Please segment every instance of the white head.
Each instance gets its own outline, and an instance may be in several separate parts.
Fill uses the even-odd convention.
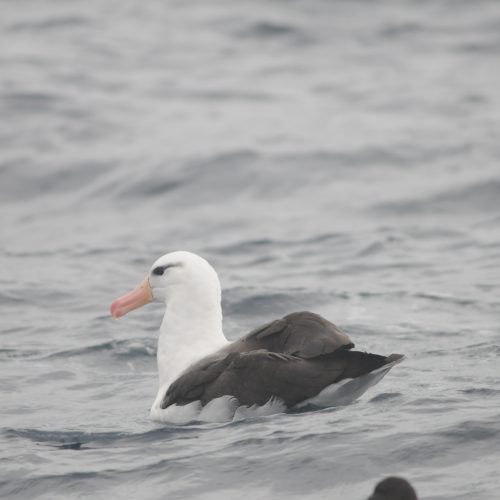
[[[220,302],[221,294],[220,283],[216,272],[206,260],[195,254],[184,251],[176,251],[162,256],[154,263],[144,280],[131,292],[115,300],[111,306],[111,315],[115,318],[121,317],[129,312],[150,302],[161,302],[167,305],[189,303],[199,308],[220,309]]]
[[[181,251],[177,251],[162,256],[153,265],[144,280],[131,292],[115,300],[111,306],[111,315],[117,318],[150,302],[160,302],[165,304],[166,310],[160,330],[157,353],[157,359],[159,379],[159,389],[151,411],[157,417],[157,412],[162,412],[160,405],[169,384],[191,365],[202,358],[227,345],[222,329],[221,292],[219,280],[215,271],[206,260],[192,253]]]

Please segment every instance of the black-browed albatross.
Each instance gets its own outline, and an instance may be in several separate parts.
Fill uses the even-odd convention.
[[[183,422],[193,420],[217,421],[243,417],[249,414],[264,414],[307,405],[328,406],[332,404],[342,404],[358,397],[369,387],[380,380],[404,356],[396,354],[385,356],[351,350],[355,346],[348,336],[331,322],[312,312],[295,312],[258,328],[233,343],[226,340],[222,330],[221,289],[217,273],[207,261],[198,255],[183,250],[164,255],[157,260],[142,283],[130,293],[115,300],[111,306],[111,316],[117,318],[152,301],[165,303],[166,309],[160,329],[157,354],[159,389],[151,410],[151,417],[155,420],[169,422]]]

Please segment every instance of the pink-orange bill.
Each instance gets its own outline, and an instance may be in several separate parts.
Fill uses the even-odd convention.
[[[152,301],[152,293],[147,277],[136,288],[127,294],[114,300],[110,308],[111,316],[114,318],[118,318],[133,310],[138,308]]]

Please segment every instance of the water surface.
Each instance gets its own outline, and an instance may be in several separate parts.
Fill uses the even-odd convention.
[[[500,287],[500,114],[500,9],[496,1],[337,1],[166,1],[2,2],[0,20],[0,215],[1,400],[0,495],[10,499],[122,498],[217,499],[221,498],[364,499],[381,477],[394,473],[410,478],[423,499],[498,499],[500,447],[500,336],[498,307]],[[139,282],[157,256],[179,248],[200,253],[217,268],[223,285],[224,330],[231,340],[266,321],[296,310],[311,309],[345,328],[360,349],[385,354],[404,352],[408,358],[358,401],[346,407],[272,416],[226,424],[162,426],[149,421],[148,411],[156,392],[156,338],[162,310],[154,304],[117,322],[108,317],[109,302]]]

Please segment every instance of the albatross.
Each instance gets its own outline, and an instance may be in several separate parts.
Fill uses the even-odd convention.
[[[221,287],[217,273],[204,258],[186,251],[175,251],[158,258],[142,282],[131,292],[113,301],[110,309],[112,317],[118,318],[150,302],[161,302],[166,308],[160,330],[157,351],[159,388],[150,412],[151,418],[156,421],[179,423],[194,421],[226,421],[254,415],[264,415],[308,406],[323,407],[348,403],[357,398],[378,381],[405,356],[398,354],[387,356],[353,350],[354,344],[343,330],[314,312],[295,312],[257,328],[236,341],[230,342],[225,338],[222,328]]]

